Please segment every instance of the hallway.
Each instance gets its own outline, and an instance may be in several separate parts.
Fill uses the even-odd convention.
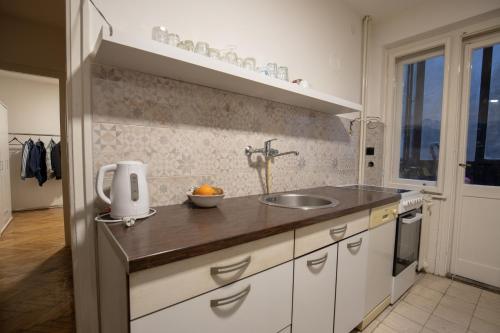
[[[1,333],[14,332],[74,332],[74,324],[71,255],[70,248],[64,246],[63,210],[59,208],[14,213],[13,220],[0,239],[0,329]]]

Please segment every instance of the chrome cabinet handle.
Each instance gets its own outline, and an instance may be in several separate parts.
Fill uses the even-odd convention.
[[[245,268],[250,264],[251,260],[251,256],[247,257],[241,261],[236,263],[223,266],[211,267],[210,270],[211,275],[215,275],[220,274],[227,273]]]
[[[248,285],[246,288],[239,292],[233,295],[226,297],[218,299],[210,300],[210,306],[212,307],[216,307],[226,305],[237,302],[239,300],[243,298],[250,293],[251,285]]]
[[[362,242],[363,239],[361,237],[358,241],[350,243],[347,243],[347,247],[348,249],[357,247],[361,246]]]
[[[330,231],[330,235],[335,237],[337,234],[341,234],[345,233],[347,229],[347,225],[345,225],[339,228],[332,228]]]
[[[328,257],[328,253],[325,253],[324,256],[323,256],[320,258],[309,260],[307,260],[307,266],[313,266],[321,264],[325,262],[327,262],[326,261]]]

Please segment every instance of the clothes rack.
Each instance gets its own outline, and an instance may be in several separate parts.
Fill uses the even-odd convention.
[[[30,136],[42,136],[55,137],[59,137],[62,135],[58,134],[52,134],[34,133],[30,133],[10,132],[7,134],[12,135]]]

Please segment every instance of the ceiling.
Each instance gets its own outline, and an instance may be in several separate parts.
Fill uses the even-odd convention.
[[[27,20],[36,23],[50,26],[58,28],[64,28],[65,24],[65,0],[42,0],[44,1],[36,0],[0,0],[0,14],[6,15],[12,17]]]
[[[344,2],[363,15],[370,15],[376,20],[384,19],[395,15],[401,12],[425,2],[425,0],[344,0]]]

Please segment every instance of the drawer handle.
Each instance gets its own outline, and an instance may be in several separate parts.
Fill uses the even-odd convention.
[[[337,234],[343,234],[345,233],[347,229],[347,225],[345,225],[339,228],[332,228],[330,231],[330,235],[334,237],[336,237]]]
[[[350,243],[347,243],[347,248],[349,249],[361,246],[362,242],[363,239],[361,237],[358,241]]]
[[[321,264],[325,262],[327,262],[326,261],[328,257],[328,253],[325,253],[322,257],[317,259],[307,260],[307,266],[313,266]]]
[[[245,268],[250,264],[251,260],[251,256],[247,257],[241,261],[236,263],[224,266],[211,267],[210,269],[211,275],[216,275],[220,274],[227,273]]]
[[[248,285],[245,289],[231,296],[226,297],[218,299],[210,300],[210,306],[213,307],[217,307],[234,303],[245,297],[245,296],[249,294],[252,285]]]

